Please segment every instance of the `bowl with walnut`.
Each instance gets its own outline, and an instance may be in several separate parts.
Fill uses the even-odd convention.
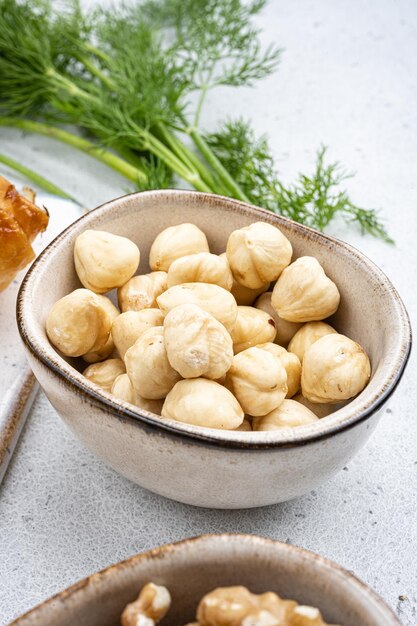
[[[410,349],[410,328],[405,308],[389,280],[374,264],[348,245],[263,210],[220,197],[184,191],[158,191],[132,195],[111,201],[75,222],[44,251],[26,277],[18,301],[18,326],[33,370],[58,413],[81,440],[113,468],[148,489],[180,501],[201,506],[224,508],[254,507],[286,500],[310,491],[344,466],[365,442],[378,422],[382,407],[399,382]]]
[[[370,588],[336,564],[313,553],[291,545],[251,535],[211,535],[199,537],[160,547],[112,566],[68,588],[13,622],[13,626],[117,626],[186,626],[401,626],[396,616]]]

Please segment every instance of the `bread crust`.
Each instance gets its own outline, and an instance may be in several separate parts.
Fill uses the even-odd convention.
[[[38,234],[46,229],[49,219],[46,209],[40,208],[23,195],[18,193],[14,186],[4,178],[0,176],[0,291],[4,290],[12,281],[18,272],[23,269],[36,257],[31,244]]]

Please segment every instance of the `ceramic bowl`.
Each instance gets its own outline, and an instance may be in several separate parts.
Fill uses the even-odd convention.
[[[208,592],[219,586],[243,585],[256,593],[274,591],[282,597],[319,608],[326,622],[343,626],[401,626],[399,621],[379,596],[354,576],[339,566],[313,553],[291,545],[250,535],[208,535],[164,546],[119,563],[83,580],[48,600],[13,622],[10,626],[113,626],[118,623],[124,607],[135,598],[146,583],[153,582],[166,586],[172,594],[172,606],[162,625],[175,626],[194,622],[198,601]]]
[[[62,233],[43,251],[25,277],[18,299],[17,311],[19,328],[31,367],[49,399],[67,425],[85,445],[118,472],[150,490],[182,502],[206,507],[225,508],[257,507],[291,499],[317,487],[348,463],[369,437],[377,424],[383,407],[400,380],[410,349],[410,326],[404,306],[388,278],[366,257],[347,244],[261,209],[231,199],[189,191],[169,190],[128,195],[109,202],[82,217]],[[76,368],[78,364],[57,354],[45,335],[45,322],[48,311],[54,302],[80,285],[74,270],[73,249],[75,238],[86,229],[100,229],[131,238],[141,247],[140,273],[149,271],[147,260],[152,241],[164,227],[190,221],[199,226],[207,235],[212,253],[224,252],[229,232],[258,220],[279,226],[292,242],[295,256],[307,254],[317,257],[327,273],[337,284],[341,293],[341,305],[331,324],[364,346],[371,358],[373,374],[370,382],[363,392],[346,406],[315,423],[282,432],[247,433],[208,429],[163,419],[153,414],[117,400],[82,376]]]

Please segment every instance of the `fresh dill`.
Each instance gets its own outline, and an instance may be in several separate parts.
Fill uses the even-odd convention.
[[[340,188],[343,182],[353,175],[344,171],[338,162],[325,164],[326,148],[322,147],[318,150],[314,170],[311,175],[299,174],[297,181],[289,186],[283,184],[279,177],[270,148],[265,137],[257,138],[250,123],[240,120],[226,122],[219,131],[206,136],[207,142],[224,165],[241,186],[251,202],[269,210],[319,230],[324,230],[337,215],[347,222],[359,225],[361,231],[383,239],[388,243],[393,243],[379,219],[376,211],[360,208],[351,201],[346,191]]]
[[[201,114],[209,91],[219,86],[253,86],[276,69],[282,53],[276,46],[263,48],[254,18],[264,8],[265,0],[143,0],[131,5],[82,11],[79,0],[61,1],[58,12],[52,0],[0,0],[0,125],[11,125],[53,136],[95,156],[133,181],[138,189],[173,186],[174,179],[185,181],[197,190],[221,194],[253,203],[323,231],[336,216],[359,225],[362,231],[391,242],[375,211],[356,206],[341,185],[347,176],[338,163],[325,164],[325,148],[319,150],[314,172],[309,176],[301,174],[293,185],[285,185],[279,177],[266,138],[256,138],[249,123],[239,120],[226,123],[217,132],[207,135],[200,127]],[[87,137],[80,137],[61,128],[62,124],[73,125]],[[194,112],[190,102],[196,102]]]

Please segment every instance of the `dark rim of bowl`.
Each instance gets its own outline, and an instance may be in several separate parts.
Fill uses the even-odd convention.
[[[90,401],[108,414],[122,420],[127,420],[154,430],[163,431],[176,437],[191,439],[200,444],[235,449],[248,450],[286,448],[302,446],[330,437],[351,428],[368,419],[380,409],[394,392],[400,381],[410,356],[412,341],[411,325],[407,311],[398,293],[385,273],[367,257],[352,246],[331,236],[278,215],[256,206],[226,197],[200,192],[176,189],[169,190],[156,190],[126,194],[104,203],[82,216],[70,225],[51,241],[35,260],[23,279],[17,298],[16,313],[19,333],[23,342],[32,355],[63,381],[68,386],[73,388],[79,393],[87,395]],[[324,432],[305,434],[291,440],[265,441],[246,441],[242,439],[221,439],[222,431],[206,429],[186,430],[182,423],[172,424],[149,412],[142,409],[132,410],[120,402],[104,395],[72,375],[63,372],[59,363],[53,360],[33,338],[24,320],[24,304],[26,293],[30,291],[31,277],[50,250],[56,247],[80,221],[112,204],[125,198],[144,196],[142,195],[158,196],[162,197],[184,195],[198,199],[204,198],[208,203],[224,203],[238,212],[249,210],[253,213],[258,214],[260,219],[267,217],[269,221],[280,222],[290,225],[291,229],[302,234],[308,233],[314,238],[324,240],[332,244],[336,244],[350,254],[364,261],[373,273],[377,273],[390,287],[390,292],[401,312],[401,319],[403,339],[401,355],[379,394],[374,394],[373,399],[365,409],[340,423],[327,428]]]
[[[166,544],[128,558],[107,567],[79,581],[60,592],[55,594],[12,621],[9,626],[18,626],[28,618],[35,617],[39,610],[47,609],[57,601],[62,605],[68,598],[79,593],[84,589],[94,585],[104,578],[120,570],[127,569],[141,561],[163,559],[168,555],[189,546],[207,542],[212,543],[232,542],[253,544],[255,546],[260,544],[273,550],[280,550],[285,553],[296,554],[308,561],[315,561],[320,567],[338,573],[361,593],[368,596],[375,606],[382,612],[385,620],[384,626],[401,626],[400,622],[393,611],[375,591],[352,573],[336,563],[304,548],[269,538],[254,535],[235,533],[225,533],[217,534],[213,533],[187,538],[177,542]]]

